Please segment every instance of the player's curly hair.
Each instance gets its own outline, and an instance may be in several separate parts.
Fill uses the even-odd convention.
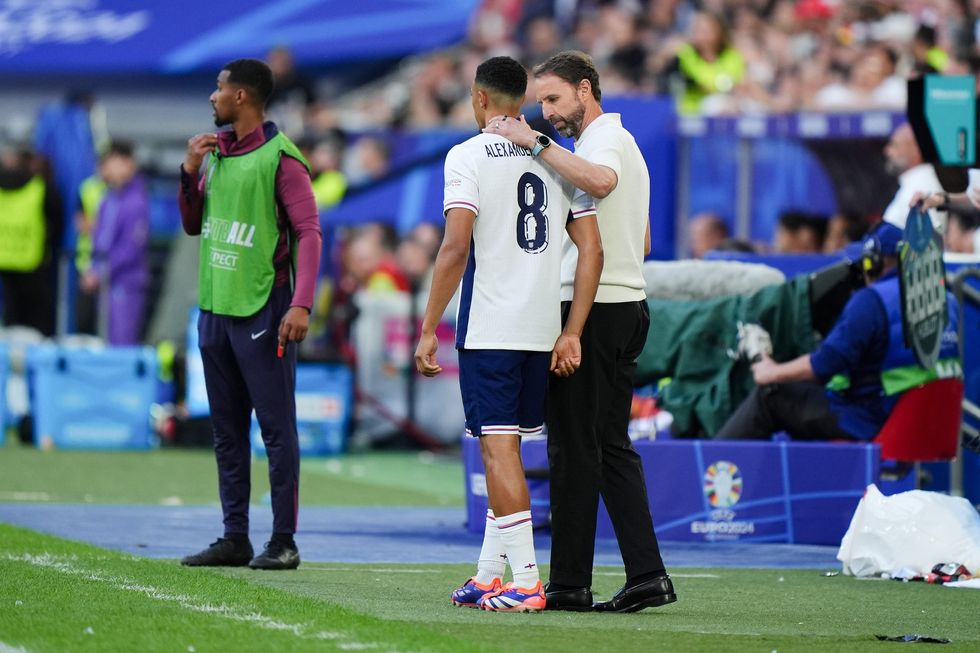
[[[575,50],[568,50],[556,54],[534,68],[533,73],[535,77],[540,77],[548,74],[552,74],[574,86],[578,86],[582,80],[587,80],[591,83],[592,94],[596,101],[601,101],[601,92],[599,82],[599,76],[592,59],[588,54]]]
[[[228,82],[235,85],[240,86],[251,92],[258,106],[264,107],[273,91],[274,85],[273,75],[269,66],[262,60],[250,58],[242,58],[229,62],[221,69],[229,72]]]
[[[509,56],[498,56],[486,60],[477,67],[475,78],[476,85],[516,100],[522,100],[525,94],[527,86],[527,71],[519,62]]]

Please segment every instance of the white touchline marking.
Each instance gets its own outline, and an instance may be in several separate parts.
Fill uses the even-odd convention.
[[[334,567],[324,568],[307,566],[305,571],[338,572],[360,572],[383,573],[398,573],[421,574],[430,574],[437,573],[433,570],[427,569],[407,568],[403,569],[393,568],[369,568],[347,567]]]
[[[46,492],[18,491],[0,491],[0,500],[7,501],[7,500],[18,501],[51,501],[50,495]]]
[[[720,575],[708,573],[679,573],[669,572],[669,576],[672,578],[720,578]],[[594,571],[593,576],[614,576],[625,577],[625,573],[621,571],[619,572],[610,572]]]
[[[314,567],[308,566],[305,568],[307,572],[315,571],[322,572],[360,572],[383,573],[424,574],[436,574],[437,570],[414,568],[372,568],[350,567]],[[707,573],[679,573],[669,572],[670,578],[703,578],[707,579],[720,578],[721,576],[717,574]],[[624,577],[624,572],[614,572],[594,571],[593,576],[615,576]]]
[[[180,607],[195,612],[215,615],[234,621],[250,623],[271,630],[289,632],[299,638],[325,640],[336,640],[349,637],[337,631],[309,631],[309,625],[282,622],[257,612],[244,612],[224,604],[216,605],[198,600],[191,596],[183,594],[171,594],[149,585],[143,585],[126,578],[110,576],[74,566],[71,562],[77,562],[78,556],[59,556],[46,553],[38,555],[27,554],[19,555],[5,555],[6,560],[26,563],[97,582],[107,583],[118,589],[140,593],[155,600],[177,603]],[[379,644],[354,641],[338,642],[337,647],[347,650],[361,650],[378,647]],[[0,653],[30,653],[19,649],[6,649],[0,648]]]
[[[26,649],[22,647],[10,645],[0,640],[0,653],[31,653]]]
[[[673,572],[669,574],[671,578],[720,578],[721,576],[717,574],[705,573],[673,573]]]

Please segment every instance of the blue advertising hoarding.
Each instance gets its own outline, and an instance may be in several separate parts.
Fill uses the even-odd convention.
[[[301,66],[394,58],[459,42],[465,36],[467,25],[476,4],[475,0],[447,3],[434,0],[373,0],[356,4],[339,0],[251,0],[198,2],[191,0],[136,2],[128,0],[0,0],[0,73],[42,74],[65,73],[124,73],[131,72],[182,73],[211,68],[238,57],[262,57],[271,46],[288,45]]]
[[[658,536],[664,540],[711,542],[724,541],[838,545],[867,486],[879,481],[879,447],[874,444],[684,440],[640,441],[633,443],[643,462],[651,511]],[[536,527],[549,523],[546,439],[542,439],[522,441],[521,453],[528,476],[532,518]],[[472,532],[482,532],[487,504],[485,479],[477,439],[464,436],[463,453],[467,499],[467,526]],[[600,501],[596,536],[603,539],[616,537],[607,513]]]

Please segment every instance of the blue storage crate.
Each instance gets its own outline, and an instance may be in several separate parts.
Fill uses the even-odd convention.
[[[197,324],[200,310],[196,307],[190,310],[186,333],[185,381],[185,398],[187,411],[190,417],[205,417],[210,415],[210,409],[204,375],[203,362],[200,352]]]
[[[297,430],[301,455],[334,455],[343,453],[352,410],[353,396],[353,377],[350,369],[341,364],[298,364],[296,376],[296,394]],[[251,438],[254,453],[260,455],[266,455],[258,422],[253,411],[252,419]]]
[[[28,353],[27,365],[36,444],[44,448],[147,449],[156,445],[156,438],[151,428],[150,410],[155,398],[157,377],[157,364],[155,352],[151,347],[124,347],[101,349],[72,349],[51,345],[33,347]]]

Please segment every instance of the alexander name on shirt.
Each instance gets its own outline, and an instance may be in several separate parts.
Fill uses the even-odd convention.
[[[495,158],[506,157],[531,156],[531,150],[514,144],[508,141],[485,144],[486,156]]]

